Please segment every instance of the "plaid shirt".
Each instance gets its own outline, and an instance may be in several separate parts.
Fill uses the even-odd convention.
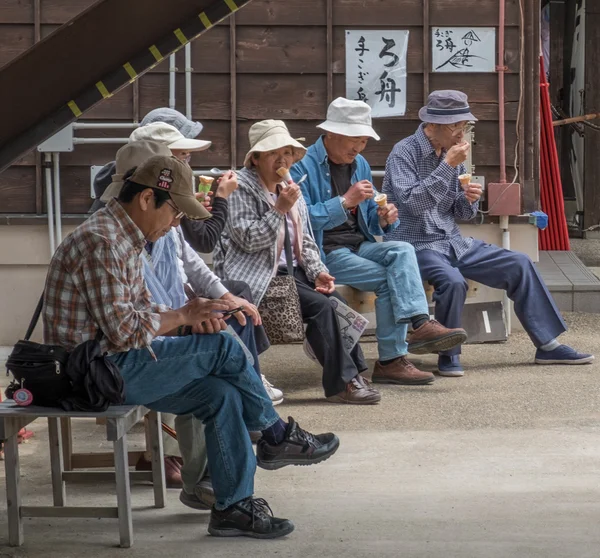
[[[244,168],[238,172],[238,189],[229,196],[229,217],[223,235],[214,252],[214,269],[216,274],[223,279],[245,281],[251,289],[254,303],[259,305],[267,290],[275,268],[276,255],[279,233],[282,229],[284,217],[272,207],[260,183],[255,171]],[[301,265],[310,281],[314,281],[321,272],[327,272],[326,266],[322,263],[319,249],[314,241],[307,208],[302,195],[296,203],[303,226]]]
[[[98,211],[64,240],[51,259],[45,287],[43,312],[44,338],[46,343],[60,345],[70,350],[82,342],[95,337],[99,325],[104,334],[101,344],[103,349],[113,353],[149,346],[160,327],[161,320],[158,312],[168,309],[152,303],[144,281],[140,255],[145,243],[144,235],[116,200],[111,200],[106,207]]]
[[[445,152],[439,158],[421,125],[415,134],[399,142],[394,148],[387,161],[383,189],[388,196],[388,201],[398,206],[400,225],[394,231],[386,234],[385,239],[405,241],[412,244],[416,251],[431,249],[449,256],[461,257],[471,248],[473,239],[461,236],[456,220],[471,220],[477,215],[478,202],[472,204],[467,200],[457,177],[467,171],[463,165],[453,168],[444,161]]]

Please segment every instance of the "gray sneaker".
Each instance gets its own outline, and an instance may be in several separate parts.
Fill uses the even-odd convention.
[[[215,497],[211,481],[209,476],[205,476],[198,484],[195,488],[193,495],[188,493],[184,489],[181,491],[179,499],[184,505],[197,510],[210,510],[215,503]]]

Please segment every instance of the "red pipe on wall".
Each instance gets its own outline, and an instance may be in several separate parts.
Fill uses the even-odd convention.
[[[498,64],[496,69],[498,73],[498,87],[499,109],[499,129],[500,159],[500,183],[506,183],[506,161],[505,138],[505,95],[504,91],[505,77],[505,73],[506,69],[504,59],[505,37],[505,0],[499,0],[499,22],[498,45]]]

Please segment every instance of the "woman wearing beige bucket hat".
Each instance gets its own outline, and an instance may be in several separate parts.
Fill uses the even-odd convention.
[[[260,304],[274,276],[288,274],[284,245],[287,226],[292,253],[293,272],[296,280],[303,320],[307,325],[306,336],[319,362],[323,367],[323,385],[326,397],[333,402],[360,404],[373,404],[379,402],[380,396],[359,374],[368,368],[358,344],[350,352],[345,348],[333,305],[329,303],[328,296],[338,296],[334,290],[334,280],[323,263],[313,237],[306,206],[298,185],[293,182],[287,172],[291,166],[302,158],[306,151],[303,145],[291,136],[284,122],[276,120],[266,120],[254,124],[249,131],[250,148],[244,160],[244,168],[238,172],[239,189],[230,196],[230,215],[222,240],[214,254],[215,272],[225,279],[242,280],[249,284],[255,303]]]

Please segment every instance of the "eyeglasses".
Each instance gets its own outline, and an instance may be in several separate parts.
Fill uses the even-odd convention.
[[[451,126],[453,125],[445,125],[445,127],[449,129],[451,132],[452,136],[460,135],[461,133],[464,135],[468,134],[473,131],[475,125],[471,124],[467,124],[462,126],[456,127]]]
[[[166,203],[173,209],[176,214],[174,218],[175,219],[180,219],[184,216],[184,212],[179,211],[179,209],[169,201],[167,199]]]

